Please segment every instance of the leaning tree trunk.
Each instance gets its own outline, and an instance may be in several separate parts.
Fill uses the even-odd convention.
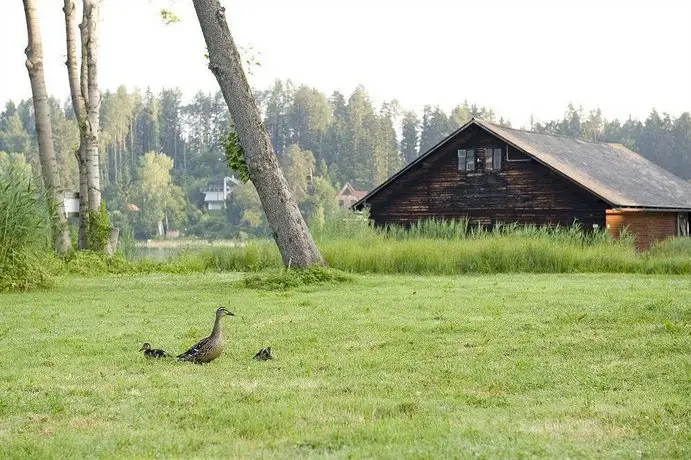
[[[71,242],[64,204],[64,192],[60,178],[57,171],[57,164],[54,149],[48,97],[45,82],[42,49],[42,42],[35,2],[34,0],[23,0],[28,36],[28,45],[25,51],[27,57],[26,65],[31,83],[39,156],[44,183],[51,201],[53,211],[57,214],[53,230],[56,251],[61,254],[70,250]]]
[[[225,10],[218,0],[193,0],[194,6],[207,47],[210,62],[209,67],[217,79],[235,126],[244,154],[250,177],[258,193],[274,238],[281,253],[284,264],[288,266],[305,267],[316,264],[324,264],[324,260],[316,246],[307,226],[289,189],[262,123],[261,117],[242,67],[241,59],[225,19]]]

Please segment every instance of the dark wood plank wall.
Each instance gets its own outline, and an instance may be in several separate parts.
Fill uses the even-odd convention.
[[[371,216],[378,225],[389,224],[406,224],[430,217],[449,219],[467,217],[474,223],[491,224],[497,222],[571,225],[576,218],[586,228],[592,228],[594,223],[604,228],[607,204],[564,177],[514,149],[509,147],[509,162],[506,161],[506,144],[475,125],[427,160],[411,169],[369,200]],[[457,149],[503,147],[502,170],[484,173],[457,171]]]

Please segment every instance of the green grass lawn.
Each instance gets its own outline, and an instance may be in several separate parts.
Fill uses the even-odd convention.
[[[358,276],[355,283],[268,293],[231,286],[237,273],[64,279],[55,291],[0,295],[0,458],[156,457],[294,458],[298,457],[413,458],[505,457],[690,458],[691,452],[691,276],[580,275],[507,275],[450,277]],[[137,351],[144,340],[176,354],[210,332],[215,309],[223,303],[238,316],[225,319],[226,353],[210,365],[148,360]],[[263,346],[272,346],[277,359],[263,363],[250,359]]]

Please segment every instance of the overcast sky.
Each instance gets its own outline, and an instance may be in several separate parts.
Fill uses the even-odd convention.
[[[691,109],[691,3],[687,0],[610,0],[546,1],[498,0],[457,1],[427,0],[421,2],[400,0],[224,0],[231,30],[240,46],[253,49],[262,66],[254,68],[249,80],[254,87],[265,88],[276,78],[289,78],[329,93],[336,89],[348,96],[358,84],[363,84],[375,102],[397,98],[404,107],[420,111],[423,104],[438,104],[447,111],[465,99],[492,108],[518,126],[527,124],[531,113],[540,121],[561,117],[569,101],[588,109],[600,107],[608,118],[645,118],[652,107],[675,116]],[[101,17],[100,88],[114,89],[121,84],[144,88],[179,87],[187,98],[197,91],[216,91],[218,87],[204,60],[204,43],[190,0],[103,0]],[[26,28],[20,0],[0,0],[0,103],[30,97],[30,87],[25,65]],[[60,0],[37,0],[43,36],[48,92],[64,100],[68,95],[65,59],[64,18]],[[157,10],[170,6],[182,16],[182,23],[164,27]]]

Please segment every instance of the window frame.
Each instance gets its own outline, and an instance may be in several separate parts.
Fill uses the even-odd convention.
[[[457,149],[457,170],[460,171],[466,171],[466,161],[467,149]]]
[[[494,170],[501,171],[503,166],[502,157],[503,149],[500,147],[492,149],[493,153],[493,162]]]
[[[476,151],[475,147],[470,149],[466,149],[466,162],[465,169],[466,171],[475,172],[477,171],[476,164],[477,158]],[[470,168],[468,167],[471,166]]]
[[[457,149],[457,170],[468,173],[474,173],[497,172],[502,170],[504,162],[502,158],[503,152],[503,147],[475,147],[471,148],[461,148]],[[489,163],[492,168],[486,168]]]

